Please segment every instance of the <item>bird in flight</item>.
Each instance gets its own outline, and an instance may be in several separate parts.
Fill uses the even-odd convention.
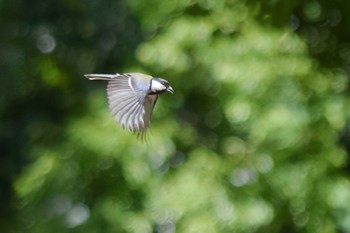
[[[104,80],[108,81],[107,90],[107,94],[110,110],[115,118],[116,123],[121,124],[124,129],[126,128],[135,133],[143,139],[147,130],[150,125],[151,116],[159,94],[166,92],[174,93],[173,89],[167,80],[140,73],[130,73],[120,74],[84,74],[85,77],[90,80]]]

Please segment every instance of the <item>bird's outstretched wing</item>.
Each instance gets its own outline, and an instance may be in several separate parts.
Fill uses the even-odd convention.
[[[142,139],[145,138],[146,132],[148,128],[150,125],[151,118],[152,116],[153,110],[158,98],[158,95],[156,94],[152,94],[154,95],[147,95],[143,105],[145,113],[143,117],[144,126],[141,130],[137,132],[138,134]]]
[[[117,74],[113,75],[103,74],[93,74],[84,76],[91,80],[108,80],[107,92],[109,107],[117,123],[121,124],[123,128],[126,128],[133,132],[137,133],[143,139],[147,130],[150,125],[151,116],[158,97],[158,95],[148,95],[148,87],[140,90],[140,87],[132,82],[130,74]]]

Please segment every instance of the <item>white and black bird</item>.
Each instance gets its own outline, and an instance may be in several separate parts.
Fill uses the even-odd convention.
[[[173,93],[174,91],[167,80],[140,73],[132,73],[120,74],[88,74],[83,75],[90,80],[108,80],[107,92],[109,107],[117,123],[121,124],[123,128],[127,128],[131,131],[136,133],[143,138],[149,126],[153,110],[157,101],[158,95],[166,91]]]

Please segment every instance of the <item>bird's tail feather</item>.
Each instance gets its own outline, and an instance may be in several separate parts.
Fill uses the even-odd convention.
[[[86,74],[84,75],[87,79],[92,80],[109,80],[117,78],[117,77],[121,75],[117,73],[115,74]]]

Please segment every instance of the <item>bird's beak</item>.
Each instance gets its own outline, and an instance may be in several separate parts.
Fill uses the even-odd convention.
[[[172,87],[170,85],[166,90],[172,94],[174,93],[174,91]]]

